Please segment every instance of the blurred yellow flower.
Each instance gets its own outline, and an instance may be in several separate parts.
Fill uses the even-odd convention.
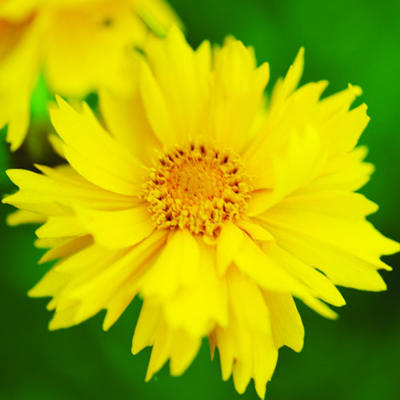
[[[257,67],[252,49],[233,39],[227,39],[222,48],[212,50],[206,41],[194,52],[177,29],[173,29],[164,41],[154,38],[149,41],[144,56],[139,56],[137,89],[123,96],[105,90],[100,96],[104,127],[85,104],[77,111],[60,99],[51,112],[52,121],[62,140],[62,151],[68,164],[59,168],[37,167],[44,174],[12,169],[7,173],[20,190],[3,201],[22,209],[9,218],[12,224],[30,221],[44,221],[37,232],[39,246],[51,247],[41,261],[61,259],[29,293],[33,297],[52,296],[48,308],[55,311],[50,330],[76,325],[106,308],[104,330],[109,329],[138,293],[144,300],[133,338],[132,351],[134,355],[147,346],[153,346],[146,379],[150,379],[169,359],[171,375],[182,374],[198,352],[202,338],[208,336],[212,353],[218,347],[224,381],[232,375],[236,390],[242,394],[253,377],[258,395],[262,398],[276,365],[279,348],[285,345],[297,351],[302,350],[304,330],[293,297],[297,298],[325,317],[335,318],[336,314],[326,303],[341,307],[345,302],[335,285],[374,291],[386,290],[377,269],[391,269],[380,260],[380,255],[398,252],[399,245],[383,236],[366,220],[366,216],[376,211],[376,205],[355,191],[368,181],[373,168],[362,161],[366,150],[354,147],[368,122],[365,104],[349,110],[360,89],[352,86],[332,96],[319,99],[328,82],[309,83],[297,89],[303,67],[303,49],[284,78],[278,81],[266,106],[263,93],[270,75],[267,63]]]
[[[13,151],[21,145],[28,130],[30,118],[30,99],[41,72],[45,74],[46,81],[53,92],[66,96],[80,98],[104,85],[114,87],[121,84],[121,71],[126,57],[135,47],[143,44],[150,29],[160,34],[173,23],[177,23],[177,18],[164,0],[0,0],[0,128],[8,124],[7,141],[11,143]]]

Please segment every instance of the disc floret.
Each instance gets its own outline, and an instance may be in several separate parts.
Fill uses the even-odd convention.
[[[193,235],[203,235],[207,238],[213,240],[218,237],[224,223],[237,220],[246,210],[248,201],[252,189],[242,167],[238,156],[228,151],[223,151],[201,144],[191,144],[186,147],[178,148],[160,157],[146,184],[143,197],[149,204],[149,209],[159,229],[188,229]]]

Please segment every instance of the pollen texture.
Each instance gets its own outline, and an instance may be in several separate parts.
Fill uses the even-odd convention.
[[[241,166],[239,157],[229,152],[224,152],[202,145],[191,144],[185,148],[179,148],[161,157],[158,162],[145,186],[144,197],[149,202],[149,209],[159,229],[188,229],[193,235],[203,235],[212,240],[218,237],[224,223],[235,220],[245,212],[250,194],[252,190]]]

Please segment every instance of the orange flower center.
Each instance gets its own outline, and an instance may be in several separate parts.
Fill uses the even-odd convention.
[[[204,145],[196,145],[192,144],[184,148],[179,148],[167,154],[160,159],[149,180],[146,184],[143,197],[148,201],[150,211],[159,229],[188,229],[193,235],[203,235],[212,240],[218,236],[224,223],[235,220],[245,212],[252,188],[249,184],[238,157],[228,152],[222,152]]]

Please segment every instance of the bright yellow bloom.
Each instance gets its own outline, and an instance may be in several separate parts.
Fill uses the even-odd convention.
[[[36,231],[41,246],[51,247],[41,262],[62,258],[29,293],[33,297],[52,296],[48,308],[55,311],[50,330],[76,325],[106,308],[104,330],[110,328],[137,294],[144,300],[133,338],[132,352],[136,354],[147,346],[153,346],[146,379],[150,379],[169,358],[171,375],[182,374],[198,352],[202,338],[208,336],[212,353],[219,348],[223,380],[232,376],[237,391],[243,393],[252,377],[258,394],[262,398],[276,365],[279,348],[285,345],[297,351],[302,350],[304,330],[293,297],[297,298],[325,317],[335,318],[336,314],[326,303],[341,307],[345,302],[335,285],[374,291],[386,290],[377,269],[391,269],[380,260],[381,255],[397,252],[399,245],[383,236],[366,220],[366,216],[376,211],[376,205],[355,191],[368,181],[373,166],[362,162],[366,150],[354,147],[368,122],[365,105],[349,110],[360,89],[352,86],[330,97],[319,99],[328,82],[309,83],[296,90],[304,67],[302,49],[285,78],[278,81],[265,107],[264,91],[269,77],[268,64],[257,67],[252,49],[246,48],[238,41],[229,38],[221,49],[212,50],[206,41],[194,52],[175,28],[165,40],[151,39],[140,62],[136,90],[124,96],[109,92],[100,95],[104,127],[86,105],[77,111],[62,100],[51,111],[52,122],[62,140],[62,150],[69,165],[56,168],[37,166],[43,174],[20,170],[7,171],[10,177],[21,190],[4,201],[22,209],[11,217],[12,224],[33,220],[46,222]]]
[[[30,118],[30,98],[42,71],[50,88],[54,92],[66,96],[80,98],[104,85],[115,87],[121,84],[122,69],[127,56],[134,51],[135,46],[141,46],[148,35],[149,27],[154,31],[161,33],[172,24],[177,22],[175,15],[163,0],[0,0],[0,128],[8,124],[7,140],[13,150],[17,149],[23,141],[28,129]]]

